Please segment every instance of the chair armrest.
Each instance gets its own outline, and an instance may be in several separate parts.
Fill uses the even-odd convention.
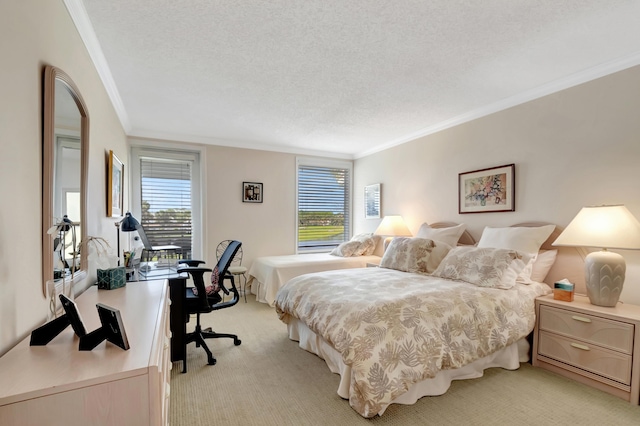
[[[177,270],[181,272],[194,273],[200,273],[202,274],[206,272],[212,272],[212,269],[208,268],[186,266],[188,267],[181,267]]]
[[[187,259],[183,259],[178,261],[179,264],[185,264],[189,266],[190,267],[196,267],[200,265],[200,264],[204,264],[205,262],[201,260]]]

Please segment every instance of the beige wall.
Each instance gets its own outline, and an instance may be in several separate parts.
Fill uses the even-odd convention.
[[[62,0],[7,0],[0,3],[0,55],[2,62],[0,85],[0,181],[3,185],[0,213],[0,329],[0,354],[4,353],[47,318],[48,305],[42,292],[41,271],[41,190],[42,90],[43,70],[45,65],[53,65],[65,71],[74,81],[87,105],[90,119],[90,148],[88,230],[90,235],[107,237],[115,247],[115,231],[112,219],[106,218],[105,195],[105,150],[113,149],[126,164],[128,157],[125,135],[92,63]],[[80,283],[75,290],[80,290],[95,279],[94,273],[84,283]]]
[[[582,206],[623,203],[640,220],[640,91],[640,67],[636,67],[422,138],[355,161],[355,228],[358,232],[375,230],[380,220],[363,219],[363,186],[374,183],[382,182],[382,214],[402,214],[414,234],[422,222],[451,221],[466,223],[473,236],[478,240],[484,226],[506,226],[528,221],[546,221],[565,227]],[[458,215],[457,189],[458,173],[476,170],[511,163],[516,164],[516,212]],[[640,251],[619,251],[627,259],[627,277],[621,300],[640,305]]]
[[[206,153],[207,198],[206,203],[206,240],[209,245],[207,263],[215,263],[215,248],[220,241],[226,239],[235,239],[243,242],[244,259],[242,263],[248,266],[255,257],[267,255],[293,254],[295,250],[295,196],[296,156],[292,154],[214,146],[208,146]],[[243,181],[263,183],[263,203],[243,203],[241,198]]]

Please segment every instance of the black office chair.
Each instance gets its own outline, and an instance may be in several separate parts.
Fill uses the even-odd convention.
[[[238,285],[242,285],[242,292],[244,296],[245,303],[247,303],[246,289],[247,279],[246,274],[248,271],[247,267],[242,265],[243,253],[242,247],[240,247],[233,259],[228,269],[228,273],[238,277]],[[227,246],[234,240],[223,240],[217,245],[216,252],[217,260],[219,260],[226,250]]]
[[[185,346],[191,342],[196,342],[197,347],[202,346],[207,354],[209,365],[216,365],[216,360],[205,342],[206,338],[232,338],[236,346],[242,344],[237,335],[224,333],[216,333],[209,328],[202,330],[199,315],[230,307],[238,303],[240,296],[235,284],[233,275],[228,273],[228,269],[236,253],[240,248],[242,243],[238,241],[232,241],[220,258],[214,270],[197,266],[205,262],[197,260],[180,260],[179,263],[188,266],[178,268],[179,272],[186,272],[190,274],[195,284],[195,292],[193,287],[186,288],[185,299],[185,308],[187,315],[196,314],[196,324],[194,332],[185,335]],[[204,272],[210,272],[217,275],[217,283],[220,289],[227,295],[233,292],[233,299],[223,302],[218,291],[207,294],[207,287],[204,282]],[[231,290],[227,289],[224,284],[225,279],[231,280]],[[183,374],[187,370],[186,358],[183,363]]]

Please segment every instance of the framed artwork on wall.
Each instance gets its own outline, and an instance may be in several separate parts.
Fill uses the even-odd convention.
[[[469,213],[500,212],[515,211],[515,164],[509,164],[507,165],[461,173],[459,173],[459,214]]]
[[[381,200],[380,196],[381,184],[379,183],[365,186],[364,196],[365,204],[365,218],[368,219],[381,218]]]
[[[254,182],[243,182],[243,202],[250,203],[263,203],[263,184]]]
[[[108,154],[107,177],[107,217],[119,217],[123,216],[123,191],[124,169],[124,165],[110,149]]]

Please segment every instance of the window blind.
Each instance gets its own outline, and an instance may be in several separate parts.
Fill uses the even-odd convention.
[[[298,209],[298,222],[297,231],[299,252],[329,250],[350,238],[350,169],[345,168],[312,166],[298,164],[298,185],[297,189]]]
[[[169,245],[176,245],[180,246],[185,257],[190,259],[192,250],[192,166],[190,162],[169,159],[141,158],[140,163],[141,189],[141,223],[152,246]]]

